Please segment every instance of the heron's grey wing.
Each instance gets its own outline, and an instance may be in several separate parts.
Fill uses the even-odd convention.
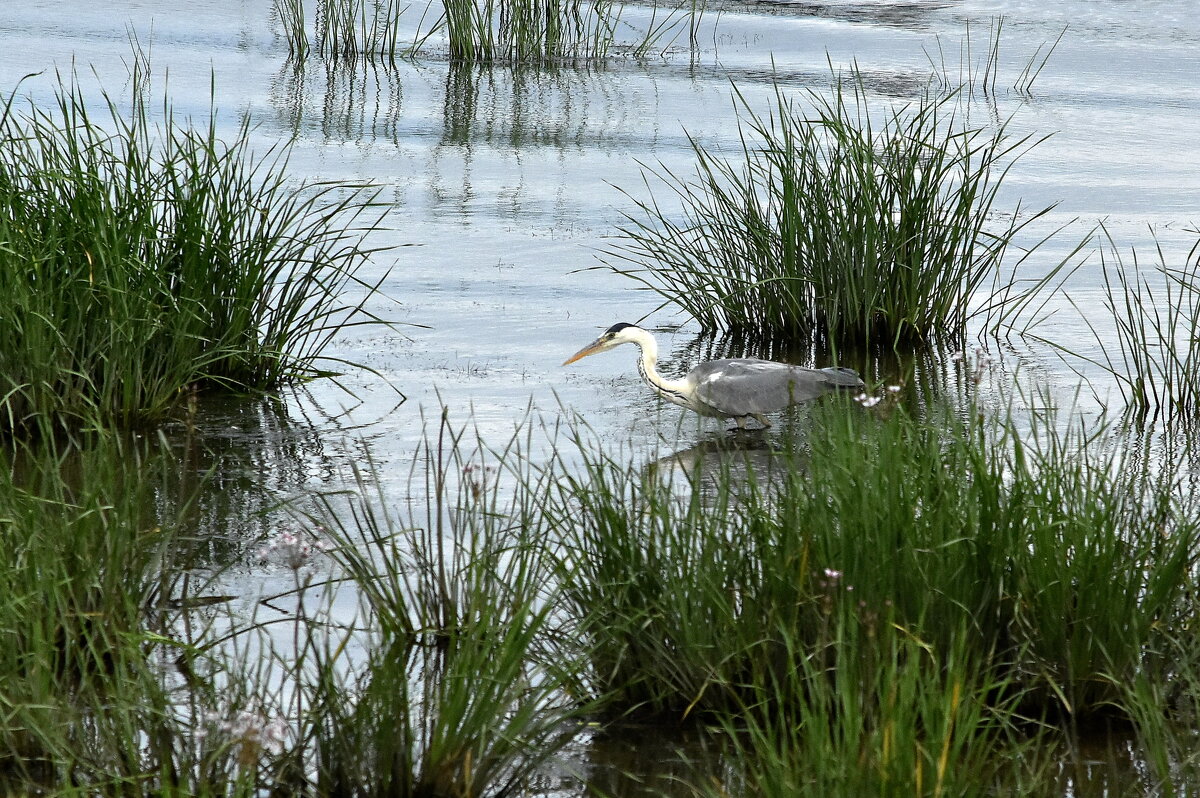
[[[848,369],[812,369],[775,362],[755,359],[726,359],[703,363],[688,373],[688,378],[694,385],[697,398],[725,415],[740,416],[777,411],[794,403],[814,399],[837,388],[861,388],[863,383],[856,373]]]

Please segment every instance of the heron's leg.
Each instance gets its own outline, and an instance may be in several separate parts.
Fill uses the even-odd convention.
[[[734,419],[736,423],[738,430],[746,430],[746,416],[735,416]]]
[[[753,417],[762,424],[764,428],[770,428],[772,425],[770,421],[762,414],[753,414]]]

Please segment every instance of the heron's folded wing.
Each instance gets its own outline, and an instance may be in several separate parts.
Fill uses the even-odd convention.
[[[814,399],[838,387],[840,381],[825,371],[754,359],[727,359],[704,363],[692,370],[687,377],[696,385],[696,396],[706,404],[727,415],[738,416],[776,411],[794,403]]]

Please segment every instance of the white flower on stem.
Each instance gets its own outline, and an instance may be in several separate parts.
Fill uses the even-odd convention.
[[[853,398],[864,408],[871,408],[878,404],[882,399],[881,397],[873,396],[865,393],[861,393]]]

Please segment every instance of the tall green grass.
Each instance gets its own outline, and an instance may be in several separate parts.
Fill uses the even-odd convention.
[[[795,667],[763,688],[761,702],[736,715],[723,715],[720,721],[736,752],[733,781],[739,793],[754,796],[942,796],[1055,794],[1049,772],[1050,735],[1019,729],[1005,709],[993,707],[995,691],[1004,688],[967,653],[966,635],[955,635],[952,649],[936,649],[911,636],[889,633],[863,621],[852,599],[832,608],[829,636],[817,654],[800,642],[786,650]],[[703,795],[730,795],[728,786],[700,785]]]
[[[1122,685],[1144,673],[1165,681],[1172,665],[1159,653],[1190,612],[1200,528],[1194,504],[1172,476],[1120,468],[1105,435],[1055,429],[1053,420],[1034,420],[1033,435],[1018,434],[1013,421],[943,418],[916,420],[897,408],[882,419],[838,410],[815,417],[808,461],[782,477],[707,493],[662,483],[656,475],[639,476],[612,460],[593,458],[585,475],[570,481],[553,507],[567,536],[560,574],[592,659],[591,676],[614,710],[680,717],[702,712],[724,713],[759,700],[760,690],[789,679],[799,650],[821,659],[832,673],[843,667],[830,657],[859,650],[827,645],[835,609],[848,602],[861,625],[882,642],[912,640],[938,655],[960,650],[965,674],[983,668],[985,685],[1006,685],[995,698],[1025,717],[1053,721],[1122,714]]]
[[[777,87],[774,106],[762,115],[738,93],[742,153],[732,160],[693,141],[697,170],[692,178],[652,169],[648,176],[664,186],[671,204],[638,199],[622,230],[627,242],[609,250],[610,268],[629,276],[697,320],[704,329],[763,339],[807,340],[815,336],[835,342],[885,341],[894,345],[958,335],[972,315],[1020,300],[1004,282],[1000,268],[1016,236],[1047,211],[1000,207],[1000,188],[1017,158],[1039,142],[1030,135],[1011,135],[1007,122],[971,125],[960,92],[929,92],[900,107],[871,98],[861,74],[836,78],[829,92],[808,92],[798,101]],[[979,292],[990,292],[990,300],[980,301]]]
[[[347,681],[327,666],[314,690],[313,711],[305,720],[307,740],[318,757],[317,792],[324,795],[500,796],[521,793],[540,764],[574,736],[587,701],[574,699],[563,690],[579,654],[552,640],[557,591],[552,581],[538,517],[539,478],[532,469],[519,433],[499,451],[488,450],[443,416],[435,434],[425,442],[414,458],[415,513],[402,524],[383,508],[384,496],[363,496],[370,479],[359,481],[360,495],[352,504],[352,523],[336,526],[334,557],[360,593],[371,637],[366,667],[339,670],[357,674]]]
[[[1041,339],[1074,360],[1082,360],[1098,367],[1114,378],[1125,406],[1132,414],[1144,420],[1173,419],[1193,421],[1200,416],[1200,239],[1183,257],[1166,255],[1161,245],[1155,242],[1156,263],[1146,266],[1132,248],[1127,260],[1106,229],[1102,228],[1096,240],[1103,284],[1103,306],[1113,327],[1101,326],[1093,314],[1081,314],[1101,353],[1093,358],[1060,341]]]
[[[286,173],[286,151],[253,153],[248,122],[243,122],[226,142],[220,135],[215,111],[198,125],[177,120],[168,103],[158,124],[143,99],[145,77],[135,72],[132,109],[124,113],[106,93],[93,104],[75,81],[60,81],[50,107],[9,97],[0,118],[0,289],[7,301],[0,321],[0,428],[19,429],[44,416],[66,426],[151,423],[186,405],[189,396],[205,390],[257,391],[322,374],[321,354],[328,341],[362,306],[342,298],[349,287],[370,295],[354,274],[370,254],[363,236],[377,224],[369,188],[333,183],[296,186]]]
[[[587,4],[571,0],[445,0],[445,21],[451,57],[466,61],[501,61],[522,62],[555,58],[604,57],[612,43],[618,18],[617,5],[607,1]]]

